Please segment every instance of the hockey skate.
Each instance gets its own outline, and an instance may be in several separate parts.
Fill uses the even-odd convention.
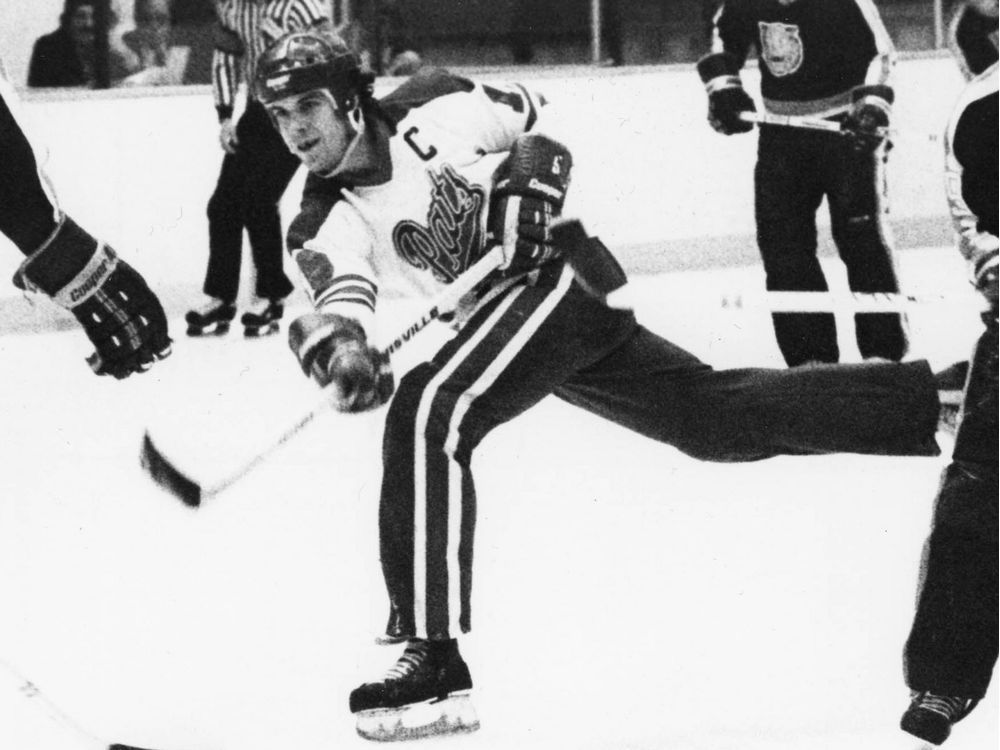
[[[269,335],[275,333],[279,330],[279,322],[283,314],[283,303],[279,300],[266,300],[255,308],[244,313],[241,317],[241,323],[244,327],[244,335],[248,337],[257,337]]]
[[[401,657],[379,682],[365,683],[350,694],[350,709],[357,717],[357,733],[366,739],[378,741],[397,741],[452,734],[473,732],[479,728],[479,722],[469,696],[473,684],[468,668],[458,651],[456,640],[432,641],[410,639]]]
[[[958,697],[943,696],[924,691],[914,693],[909,707],[903,715],[900,722],[901,729],[912,735],[935,745],[940,745],[949,737],[952,726],[970,713],[979,701]]]
[[[186,312],[185,319],[188,326],[187,331],[187,336],[223,335],[229,330],[229,326],[236,313],[236,306],[214,298],[200,308]]]

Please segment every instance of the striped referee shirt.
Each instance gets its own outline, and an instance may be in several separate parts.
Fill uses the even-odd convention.
[[[329,17],[324,0],[216,0],[216,10],[219,26],[216,33],[212,67],[214,102],[221,121],[232,117],[236,93],[241,81],[252,82],[257,60],[272,43],[285,33],[302,29],[328,21]]]

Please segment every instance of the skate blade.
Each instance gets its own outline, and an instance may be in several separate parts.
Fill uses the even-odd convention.
[[[189,337],[198,337],[219,336],[227,333],[229,329],[229,322],[218,322],[204,327],[194,326],[189,326],[186,332]]]
[[[248,338],[254,338],[263,337],[277,333],[279,330],[279,324],[275,322],[261,327],[246,327],[244,330],[244,336]]]
[[[444,699],[429,701],[400,708],[375,709],[357,712],[357,731],[360,736],[368,740],[384,742],[413,740],[422,738],[474,732],[479,729],[480,724],[469,694],[455,693]]]

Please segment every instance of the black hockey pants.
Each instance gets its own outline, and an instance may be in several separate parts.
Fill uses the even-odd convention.
[[[952,463],[944,470],[936,500],[931,532],[925,545],[921,565],[917,610],[903,656],[907,684],[911,689],[967,698],[982,698],[987,690],[998,655],[998,543],[998,394],[997,325],[995,314],[976,346],[968,378]]]
[[[834,133],[765,125],[760,129],[755,179],[755,209],[758,243],[766,276],[766,289],[782,291],[826,291],[828,287],[818,258],[816,214],[824,197],[828,201],[833,241],[846,268],[849,287],[856,292],[899,292],[892,254],[884,235],[884,149],[858,152],[847,137]],[[774,313],[773,320],[778,345],[789,366],[810,362],[836,362],[840,358],[833,313]],[[907,340],[901,315],[894,313],[863,313],[855,316],[856,337],[861,355],[898,361],[906,354]]]
[[[238,296],[244,227],[247,232],[256,273],[256,295],[263,299],[282,299],[291,293],[293,286],[283,270],[283,241],[278,204],[300,162],[287,148],[271,123],[263,106],[251,100],[235,128],[239,142],[235,153],[224,156],[216,188],[208,203],[209,237],[209,259],[203,290],[207,295],[231,302]]]
[[[774,456],[840,452],[930,456],[939,454],[935,436],[939,405],[933,377],[926,363],[822,365],[791,369],[740,369],[717,371],[687,352],[638,325],[632,313],[612,310],[584,293],[559,263],[545,270],[555,278],[552,286],[516,286],[485,306],[432,359],[405,374],[388,411],[384,439],[380,523],[381,561],[390,599],[389,635],[441,639],[471,628],[469,605],[476,495],[470,467],[473,450],[493,428],[516,417],[550,394],[699,459],[713,461],[752,461]]]

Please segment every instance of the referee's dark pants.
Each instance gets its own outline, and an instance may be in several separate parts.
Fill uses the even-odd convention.
[[[943,473],[935,504],[931,531],[924,547],[915,616],[904,652],[904,669],[907,685],[913,690],[978,700],[985,696],[998,655],[998,458],[998,335],[995,311],[987,320],[987,328],[977,344],[970,368],[952,461]]]
[[[383,446],[383,474],[380,507],[380,555],[390,601],[389,636],[441,639],[469,630],[476,495],[471,469],[473,450],[489,432],[551,395],[701,460],[732,462],[753,461],[774,456],[846,452],[901,455],[939,455],[935,437],[939,405],[935,382],[927,362],[833,365],[794,368],[714,370],[696,357],[639,325],[631,313],[613,310],[586,294],[558,262],[542,271],[555,277],[553,285],[516,286],[483,306],[431,360],[412,369],[402,378],[387,415]]]
[[[235,153],[224,156],[218,181],[207,208],[209,227],[209,259],[203,290],[207,295],[229,302],[235,302],[238,296],[244,227],[247,232],[256,273],[256,295],[263,299],[283,299],[291,293],[293,286],[283,270],[283,240],[278,203],[300,162],[292,155],[271,123],[263,106],[251,99],[236,126],[238,145]]]
[[[836,133],[765,125],[760,128],[755,179],[755,213],[758,243],[766,276],[766,289],[778,291],[828,291],[828,287],[818,258],[816,214],[824,197],[828,200],[833,240],[846,269],[849,288],[856,292],[899,292],[899,286],[884,222],[884,149],[858,151],[849,138]],[[773,313],[773,322],[778,346],[789,367],[807,362],[837,362],[840,356],[833,313]],[[864,313],[855,315],[855,332],[860,355],[898,361],[907,353],[907,339],[903,317],[896,313]]]

